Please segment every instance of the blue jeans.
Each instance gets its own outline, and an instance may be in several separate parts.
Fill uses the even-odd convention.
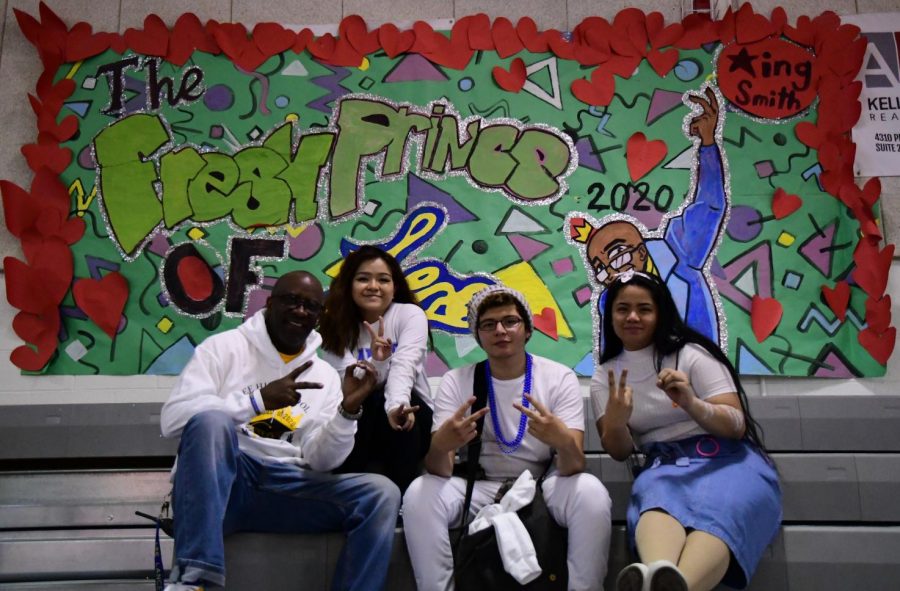
[[[232,418],[219,411],[204,411],[192,417],[181,436],[173,496],[175,520],[175,563],[171,579],[186,582],[204,582],[221,586],[225,585],[224,536],[239,531],[287,533],[316,533],[344,531],[347,536],[333,581],[333,589],[365,590],[382,588],[387,575],[400,499],[399,489],[385,477],[372,474],[332,475],[270,460],[255,458],[239,450],[237,432]]]

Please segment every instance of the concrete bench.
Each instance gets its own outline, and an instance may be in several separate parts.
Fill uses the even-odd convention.
[[[177,443],[158,436],[158,404],[126,404],[118,405],[12,407],[0,415],[0,585],[5,589],[152,589],[154,528],[133,513],[137,509],[154,515],[169,488],[168,471]],[[764,558],[750,588],[756,590],[900,589],[900,399],[885,397],[772,397],[751,399],[754,412],[766,431],[767,443],[778,466],[784,491],[785,524]],[[344,538],[340,533],[316,536],[241,533],[226,539],[229,589],[282,588],[327,589]],[[603,453],[594,429],[587,428],[588,469],[605,483],[614,501],[614,532],[609,569],[612,574],[631,560],[626,547],[623,520],[632,479],[625,466]],[[398,529],[387,589],[410,590],[415,589],[402,534]],[[172,540],[161,537],[166,566],[170,566]],[[300,570],[305,574],[301,586],[293,576]],[[300,565],[288,570],[271,567],[280,564]]]

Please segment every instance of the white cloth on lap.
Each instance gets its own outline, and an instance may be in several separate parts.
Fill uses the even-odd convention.
[[[470,535],[492,526],[494,526],[498,549],[505,570],[521,584],[527,584],[540,576],[542,570],[538,562],[534,545],[527,530],[516,512],[531,503],[535,497],[536,482],[529,471],[525,469],[499,502],[483,506],[470,525],[468,531]]]

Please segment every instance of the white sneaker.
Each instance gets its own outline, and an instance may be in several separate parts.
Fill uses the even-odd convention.
[[[648,567],[641,563],[632,563],[621,570],[616,578],[615,591],[643,591],[645,581],[648,575]]]
[[[170,583],[165,586],[164,591],[205,591],[202,585],[180,583]]]
[[[649,591],[689,591],[688,585],[682,574],[675,564],[667,560],[659,560],[648,565],[649,575]]]

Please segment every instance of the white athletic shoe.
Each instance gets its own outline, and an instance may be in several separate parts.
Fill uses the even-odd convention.
[[[643,591],[645,582],[648,576],[648,567],[641,563],[632,563],[621,570],[616,578],[615,591]]]
[[[180,583],[168,583],[164,589],[164,591],[205,591],[202,585]]]
[[[649,591],[689,591],[687,583],[682,574],[675,564],[666,560],[659,560],[648,565],[649,575]]]

